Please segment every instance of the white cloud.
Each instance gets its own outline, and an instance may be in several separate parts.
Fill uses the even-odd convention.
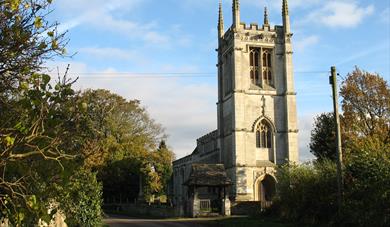
[[[316,44],[319,42],[319,37],[315,35],[311,35],[311,36],[304,37],[303,39],[297,40],[295,42],[295,50],[299,52],[303,52],[306,48]]]
[[[148,22],[138,22],[127,19],[127,17],[136,7],[145,2],[145,0],[133,0],[129,1],[123,0],[112,0],[108,1],[102,0],[82,1],[74,0],[58,0],[55,6],[61,14],[65,18],[65,22],[61,23],[59,27],[59,31],[66,31],[81,26],[87,26],[95,29],[123,34],[130,38],[134,38],[143,40],[147,43],[160,45],[163,47],[167,46],[171,39],[169,36],[158,31],[158,23],[154,21]]]
[[[136,52],[132,51],[125,50],[117,48],[104,48],[90,47],[86,47],[84,48],[80,48],[78,52],[89,55],[96,58],[106,59],[110,59],[114,58],[117,60],[134,60],[138,57]]]
[[[282,0],[255,0],[257,1],[249,0],[242,0],[242,5],[245,4],[252,5],[257,7],[262,8],[265,6],[271,7],[272,9],[277,10],[281,12],[282,8]],[[311,6],[321,2],[321,0],[290,0],[288,3],[289,9],[294,9],[299,7],[302,8],[310,7]]]
[[[306,19],[306,21],[311,23],[316,22],[323,24],[329,27],[343,27],[347,28],[356,26],[362,22],[364,18],[374,13],[374,6],[370,5],[365,7],[363,6],[359,6],[356,1],[327,1],[322,8],[318,10],[311,13]]]
[[[109,90],[122,96],[128,99],[139,99],[147,109],[150,114],[157,122],[162,124],[169,136],[168,143],[179,158],[191,153],[196,145],[196,139],[201,136],[216,129],[216,104],[217,96],[216,88],[208,83],[203,83],[195,82],[191,79],[171,78],[160,78],[155,75],[122,75],[118,76],[115,69],[110,68],[99,72],[93,75],[94,70],[90,69],[83,63],[71,63],[69,74],[71,76],[80,76],[76,86],[79,89],[84,89],[91,88],[96,89],[100,88]],[[184,66],[180,68],[173,69],[173,65],[164,67],[170,70],[180,71],[187,70],[191,72],[196,69],[191,66]],[[64,72],[67,64],[58,62],[52,64],[51,67],[55,64],[60,66],[60,72]],[[81,74],[88,72],[88,75]],[[125,78],[132,76],[134,78]]]
[[[300,116],[299,119],[299,143],[300,161],[303,162],[309,161],[314,159],[315,158],[310,152],[309,147],[311,132],[312,127],[314,120],[315,114],[307,114],[309,115]]]
[[[389,24],[390,24],[390,8],[386,8],[381,14],[381,19],[384,23]]]

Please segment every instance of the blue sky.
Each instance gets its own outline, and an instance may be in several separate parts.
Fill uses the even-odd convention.
[[[216,128],[216,102],[217,98],[216,71],[217,24],[218,0],[69,0],[55,0],[50,18],[60,23],[60,30],[68,32],[69,43],[67,49],[69,54],[77,53],[71,58],[61,58],[48,63],[49,68],[63,72],[67,64],[71,65],[70,76],[80,76],[77,87],[81,89],[92,88],[101,88],[108,89],[129,99],[139,99],[149,112],[151,116],[164,126],[169,137],[168,143],[179,158],[191,153],[195,146],[195,139]],[[328,72],[331,65],[336,65],[341,76],[345,76],[356,65],[367,71],[378,73],[390,82],[390,0],[289,0],[294,43],[295,86],[298,93],[297,100],[299,120],[301,161],[312,158],[308,151],[308,145],[313,118],[317,113],[332,111],[331,92],[328,82]],[[255,22],[262,24],[264,6],[268,6],[271,25],[281,24],[281,0],[241,0],[241,19],[247,23]],[[225,30],[231,23],[231,0],[222,0],[225,20]]]

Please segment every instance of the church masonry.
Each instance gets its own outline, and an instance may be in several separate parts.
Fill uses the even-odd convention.
[[[264,13],[264,21],[262,26],[253,23],[248,25],[240,21],[240,9],[239,0],[233,0],[233,25],[225,32],[221,2],[219,8],[218,35],[218,98],[217,109],[218,129],[198,139],[197,146],[192,154],[175,161],[173,165],[174,169],[173,180],[173,201],[179,215],[200,216],[215,212],[225,215],[230,215],[230,209],[234,214],[241,203],[258,201],[259,207],[268,205],[275,191],[275,166],[288,162],[298,162],[298,136],[296,106],[296,94],[294,88],[294,82],[292,58],[292,50],[289,12],[287,0],[283,0],[282,9],[283,25],[271,27],[268,20],[268,13],[266,7]],[[189,178],[192,183],[195,176],[201,176],[205,179],[209,178],[215,184],[189,185]],[[216,185],[213,176],[226,174],[227,178]],[[226,173],[220,173],[222,164]],[[215,206],[222,209],[213,209]]]

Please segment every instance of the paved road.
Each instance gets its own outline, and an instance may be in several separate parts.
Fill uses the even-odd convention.
[[[131,218],[123,216],[115,215],[111,215],[103,221],[111,227],[125,227],[129,226],[134,227],[185,227],[210,227],[214,226],[207,221],[197,220],[167,220],[145,219],[139,219]]]

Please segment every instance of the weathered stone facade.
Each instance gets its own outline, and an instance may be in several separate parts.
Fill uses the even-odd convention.
[[[283,26],[277,26],[271,27],[268,22],[268,14],[265,8],[263,25],[252,24],[248,25],[240,22],[239,0],[233,0],[233,25],[225,32],[223,25],[223,19],[221,5],[220,10],[218,28],[219,37],[218,58],[218,129],[211,133],[197,140],[197,147],[192,154],[174,162],[174,203],[182,215],[189,209],[185,204],[187,197],[188,190],[183,184],[189,176],[192,163],[212,164],[217,163],[224,164],[225,169],[233,184],[228,190],[232,204],[242,201],[258,201],[267,202],[274,191],[275,177],[274,179],[275,166],[289,161],[298,162],[298,136],[296,106],[296,95],[294,86],[290,24],[287,0],[283,0]]]

